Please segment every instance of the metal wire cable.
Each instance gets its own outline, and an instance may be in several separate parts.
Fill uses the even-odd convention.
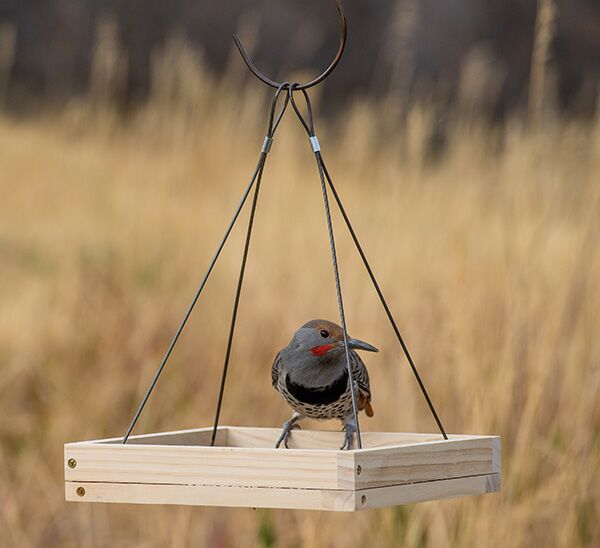
[[[362,450],[362,441],[358,415],[358,406],[356,390],[350,359],[350,353],[344,307],[334,234],[322,160],[319,143],[315,133],[312,106],[308,94],[304,89],[300,89],[306,102],[307,112],[307,119],[305,119],[297,105],[294,96],[297,87],[293,83],[289,88],[289,96],[293,108],[308,134],[312,149],[315,155],[316,161],[321,183],[330,246],[341,326],[343,334],[346,362],[350,385],[353,417],[356,428],[357,442],[358,448]]]
[[[354,243],[380,300],[394,332],[407,359],[412,371],[434,419],[444,439],[448,439],[447,433],[429,395],[407,346],[402,336],[378,282],[358,238],[327,168],[320,149],[315,152],[320,174],[323,173],[340,211]],[[292,97],[292,105],[297,115],[308,134],[314,149],[315,144],[311,140],[315,137],[312,107],[308,95],[305,90],[301,90],[307,104],[308,117],[306,121]],[[294,87],[290,86],[290,94]]]
[[[406,357],[419,386],[441,433],[445,439],[448,439],[445,429],[422,380],[407,346],[401,334],[383,293],[353,227],[330,175],[329,174],[324,161],[321,156],[322,166],[330,188],[351,236],[385,311],[390,323]]]
[[[248,224],[243,253],[237,285],[229,331],[218,397],[211,439],[211,446],[215,445],[216,438],[221,411],[230,359],[241,294],[246,267],[255,216],[265,163],[263,162],[257,178]],[[284,83],[279,87],[272,104],[267,135],[262,154],[266,157],[270,144],[274,134],[287,108],[289,101],[289,95],[286,93],[284,97],[284,104],[275,120],[275,111],[279,97],[283,89],[287,89],[288,84]]]
[[[126,444],[157,383],[188,320],[201,294],[227,241],[249,195],[258,177],[262,174],[272,140],[290,100],[286,92],[284,106],[276,119],[275,113],[279,97],[282,91],[289,86],[286,82],[277,91],[273,100],[269,122],[269,129],[256,166],[250,181],[247,186],[221,241],[197,290],[155,374],[123,438],[122,443]]]

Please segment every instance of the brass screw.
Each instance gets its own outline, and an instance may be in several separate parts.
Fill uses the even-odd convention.
[[[357,475],[361,475],[362,469],[362,468],[359,464],[356,469],[356,473]]]
[[[361,500],[362,505],[365,505],[367,500],[366,495],[362,495]]]
[[[85,489],[82,487],[78,487],[76,491],[76,494],[81,497],[83,497],[85,494]]]
[[[70,458],[67,463],[69,467],[69,468],[73,469],[76,468],[77,464],[77,462],[74,458]]]

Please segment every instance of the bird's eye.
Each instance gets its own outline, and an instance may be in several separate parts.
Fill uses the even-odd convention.
[[[328,338],[330,334],[329,333],[327,330],[322,330],[321,329],[320,334],[323,338]]]

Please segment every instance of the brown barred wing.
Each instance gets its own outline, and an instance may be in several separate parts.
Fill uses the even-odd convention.
[[[351,351],[351,358],[352,376],[358,387],[358,395],[359,411],[364,409],[368,417],[373,416],[373,410],[371,404],[371,394],[368,370],[360,357],[355,351]]]
[[[271,376],[273,388],[274,386],[277,390],[277,387],[281,369],[281,363],[282,361],[280,353],[277,353],[272,366]]]

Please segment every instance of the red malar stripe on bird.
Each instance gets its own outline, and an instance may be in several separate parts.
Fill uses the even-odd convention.
[[[322,356],[323,355],[333,348],[334,344],[328,344],[326,345],[318,346],[311,349],[311,351],[314,355],[318,356]]]

